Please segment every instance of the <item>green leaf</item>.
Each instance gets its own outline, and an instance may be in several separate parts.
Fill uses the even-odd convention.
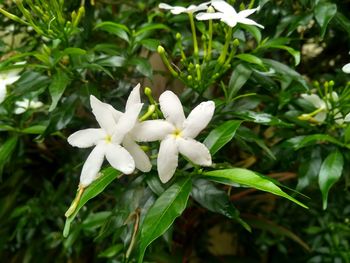
[[[111,167],[107,168],[102,171],[100,176],[90,185],[85,189],[73,214],[70,215],[66,220],[63,233],[63,236],[66,237],[69,235],[70,227],[71,224],[77,215],[80,209],[91,199],[95,197],[101,193],[109,184],[117,178],[119,178],[122,174],[118,171]]]
[[[248,121],[253,121],[254,123],[265,124],[265,125],[278,126],[292,127],[294,125],[289,124],[270,114],[266,113],[262,113],[253,111],[247,111],[249,110],[245,111],[236,112],[235,115]]]
[[[215,129],[211,131],[204,141],[203,143],[205,144],[210,151],[211,155],[213,155],[229,142],[231,141],[240,125],[241,125],[242,121],[232,120],[225,122]]]
[[[3,169],[5,165],[10,158],[17,144],[18,138],[19,137],[16,136],[9,138],[5,143],[1,145],[0,150],[0,178],[1,178],[3,171]]]
[[[85,55],[87,53],[86,50],[80,48],[76,48],[71,47],[64,49],[62,53],[62,56],[67,55]]]
[[[125,25],[117,23],[106,21],[108,22],[103,22],[96,25],[94,29],[99,29],[107,32],[111,34],[115,35],[128,42],[129,42],[129,37],[130,31]]]
[[[240,64],[234,69],[229,82],[228,89],[229,89],[228,94],[228,99],[229,101],[232,100],[237,93],[249,79],[253,71],[242,64]]]
[[[323,38],[325,34],[327,27],[329,23],[335,15],[337,12],[337,5],[332,3],[321,1],[316,5],[316,6],[314,10],[315,19],[321,27],[321,37]]]
[[[69,84],[71,81],[67,74],[61,70],[59,69],[58,69],[56,74],[53,76],[52,81],[49,87],[49,91],[52,99],[52,103],[49,109],[50,112],[54,110],[56,108],[57,104],[64,92],[66,88]]]
[[[47,126],[41,125],[34,125],[29,127],[28,127],[20,131],[23,133],[30,134],[41,134],[45,131],[46,127]]]
[[[124,245],[122,244],[115,244],[117,245],[113,245],[108,248],[100,253],[99,253],[98,257],[101,258],[110,258],[114,257],[120,253],[124,249]]]
[[[151,208],[148,211],[146,215],[142,226],[141,231],[139,250],[139,255],[138,262],[141,263],[143,262],[143,258],[147,247],[157,238],[166,232],[172,224],[177,217],[180,216],[186,207],[187,203],[192,188],[191,177],[187,177],[181,179],[168,188],[155,202]]]
[[[312,134],[314,135],[302,136],[298,136],[290,139],[286,142],[292,144],[293,148],[297,150],[311,145],[320,144],[327,142],[343,147],[345,146],[344,144],[335,138],[329,135],[325,134]]]
[[[344,163],[344,159],[342,153],[337,150],[328,155],[322,164],[319,175],[319,180],[318,180],[321,192],[322,192],[323,204],[323,209],[326,209],[327,207],[328,194],[331,187],[338,181],[341,176],[343,168]]]
[[[157,24],[151,23],[153,24],[148,24],[143,26],[137,30],[134,34],[135,37],[147,32],[159,29],[169,30],[170,32],[170,28],[167,26],[163,24]]]
[[[265,68],[263,61],[258,57],[251,54],[239,54],[235,56],[240,59],[249,63],[258,65],[262,67],[263,68]]]
[[[231,219],[233,219],[240,223],[247,231],[251,232],[251,229],[249,225],[241,219],[239,212],[233,205],[230,201],[228,196],[226,192],[220,189],[216,188],[214,184],[207,180],[202,179],[198,179],[193,182],[193,187],[191,196],[192,196],[194,200],[198,202],[201,206],[209,210],[209,211],[221,214]]]
[[[251,26],[243,24],[239,24],[240,27],[252,34],[252,36],[256,39],[257,43],[260,43],[261,42],[261,38],[262,38],[260,30],[256,27],[255,26]]]
[[[216,170],[202,173],[204,176],[213,181],[225,184],[232,185],[238,184],[243,185],[274,194],[285,198],[305,208],[308,208],[306,206],[283,191],[279,187],[266,177],[264,177],[253,171],[241,168],[234,168],[232,169]]]
[[[127,62],[131,65],[136,66],[136,71],[140,72],[143,75],[149,78],[152,78],[153,73],[151,64],[150,64],[148,60],[144,58],[134,58]]]
[[[158,51],[157,50],[157,47],[162,43],[157,39],[144,39],[140,41],[140,44],[146,48],[154,52]]]

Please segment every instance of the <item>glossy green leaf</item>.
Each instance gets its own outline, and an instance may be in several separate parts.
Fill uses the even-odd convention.
[[[87,53],[86,50],[79,48],[70,47],[65,49],[64,49],[62,53],[62,55],[85,55]]]
[[[276,126],[284,126],[289,127],[293,125],[287,123],[272,115],[271,114],[258,112],[252,111],[241,111],[234,114],[248,121],[252,121],[255,123],[263,124],[267,125]]]
[[[45,131],[46,127],[47,126],[41,125],[34,125],[29,127],[28,127],[20,131],[23,133],[30,134],[41,134]]]
[[[17,144],[18,139],[17,135],[6,140],[0,147],[0,179],[2,175],[4,166],[10,158]]]
[[[287,141],[288,143],[292,144],[293,148],[297,150],[311,145],[317,144],[321,144],[325,143],[325,142],[334,144],[342,147],[345,146],[344,144],[335,138],[329,135],[325,134],[312,134],[314,135],[303,136],[299,136],[292,138]]]
[[[239,24],[239,26],[250,33],[251,33],[251,35],[255,38],[258,43],[260,43],[262,38],[261,33],[259,29],[257,27],[243,24]]]
[[[171,29],[167,26],[163,24],[159,24],[151,23],[153,24],[148,24],[143,26],[136,31],[134,35],[137,36],[138,36],[144,33],[155,30],[161,29],[165,30],[169,30]]]
[[[239,54],[237,55],[236,56],[236,57],[243,61],[245,61],[249,63],[258,65],[262,67],[264,67],[264,63],[263,62],[260,58],[251,54]]]
[[[96,25],[95,28],[96,29],[102,30],[114,35],[115,35],[128,42],[129,42],[129,37],[130,31],[125,25],[117,23],[106,21],[108,22],[103,22]]]
[[[185,177],[187,178],[182,178],[171,186],[157,199],[153,205],[148,211],[146,215],[142,226],[141,231],[138,262],[141,263],[143,262],[143,258],[147,247],[157,238],[166,232],[172,224],[177,217],[180,216],[186,207],[187,203],[192,187],[192,182],[190,177]]]
[[[308,207],[300,202],[283,191],[274,183],[266,177],[264,177],[253,171],[241,168],[234,168],[232,169],[216,170],[202,173],[204,176],[213,181],[229,185],[234,185],[238,184],[243,185],[274,194],[285,198],[305,208]]]
[[[66,220],[64,229],[63,234],[64,237],[68,237],[70,229],[70,225],[77,215],[80,209],[91,199],[95,197],[101,193],[109,184],[117,178],[119,178],[122,174],[118,171],[111,167],[104,169],[101,173],[100,177],[99,177],[90,185],[85,189],[73,214],[70,215]]]
[[[320,147],[312,147],[315,149],[312,149],[311,154],[309,152],[305,152],[307,153],[305,157],[301,159],[299,168],[298,177],[298,183],[296,189],[301,190],[308,186],[317,184],[317,181],[320,169],[322,162]]]
[[[323,162],[320,170],[318,183],[319,182],[320,189],[322,193],[323,205],[323,209],[326,209],[327,207],[328,194],[331,187],[338,181],[341,176],[343,170],[344,160],[343,155],[337,150],[335,150],[335,151],[329,154]]]
[[[215,187],[213,183],[207,180],[202,179],[198,179],[193,181],[193,187],[191,195],[193,199],[199,203],[203,207],[213,212],[221,214],[240,223],[246,230],[251,231],[251,229],[249,225],[241,219],[239,211],[235,208],[231,202],[230,202],[228,194],[224,191]]]
[[[51,107],[50,105],[49,111],[53,111],[56,107],[58,102],[63,94],[66,88],[69,84],[71,81],[68,75],[63,71],[59,69],[58,69],[56,73],[52,78],[52,81],[49,87],[49,91],[52,99]]]
[[[134,58],[130,60],[129,59],[128,63],[136,67],[136,71],[137,71],[146,77],[151,78],[153,74],[152,67],[150,63],[147,59],[143,58]]]
[[[337,12],[337,6],[336,4],[323,1],[319,1],[314,10],[314,12],[315,18],[317,22],[321,27],[321,37],[323,38],[325,34],[328,25]]]
[[[252,74],[252,70],[248,68],[242,64],[238,64],[233,70],[233,72],[230,79],[228,87],[228,101],[232,100],[237,93],[244,85],[248,80]]]
[[[231,141],[240,125],[241,125],[242,121],[234,120],[230,120],[222,124],[218,127],[211,131],[204,141],[203,143],[205,144],[210,151],[211,155],[213,155],[217,152],[225,145],[229,142]]]

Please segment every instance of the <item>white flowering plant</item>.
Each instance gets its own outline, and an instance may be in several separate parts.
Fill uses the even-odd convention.
[[[1,2],[0,17],[0,105],[0,256],[12,262],[190,262],[277,261],[282,259],[306,262],[312,257],[325,256],[325,261],[341,258],[346,262],[348,255],[333,243],[325,245],[319,240],[343,240],[344,251],[349,251],[347,232],[333,233],[327,225],[347,229],[348,210],[344,205],[350,200],[347,191],[350,154],[350,93],[345,34],[339,35],[350,23],[342,9],[345,4],[322,0],[285,2],[277,1],[235,1],[213,0],[201,2],[159,1],[53,0],[47,1],[17,0]],[[336,214],[342,222],[329,222]],[[339,50],[334,48],[337,41],[344,44]]]

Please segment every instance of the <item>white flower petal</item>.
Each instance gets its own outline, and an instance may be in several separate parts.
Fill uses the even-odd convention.
[[[260,9],[260,7],[258,7],[256,8],[243,10],[238,13],[238,16],[243,18],[247,17],[252,14],[256,12],[256,11]]]
[[[165,183],[169,181],[171,179],[175,172],[178,164],[178,149],[176,141],[174,136],[168,136],[167,138],[162,141],[161,141],[159,150],[158,155],[157,162],[158,172],[161,182]]]
[[[171,123],[164,120],[148,120],[150,121],[146,121],[136,124],[131,133],[133,137],[137,141],[143,142],[158,141],[163,139],[169,134],[174,132],[175,128]]]
[[[95,117],[101,128],[103,128],[108,134],[112,134],[116,124],[116,117],[119,118],[122,114],[117,111],[110,105],[106,103],[104,103],[97,99],[95,96],[91,95],[90,98],[90,102],[92,109],[92,111],[95,116]]]
[[[204,3],[203,3],[197,6],[198,5],[191,5],[187,8],[187,12],[193,13],[196,12],[200,11],[207,10],[208,6],[210,2],[206,2]]]
[[[123,141],[123,145],[127,151],[128,151],[134,160],[135,161],[135,165],[137,169],[143,172],[148,172],[152,169],[152,165],[147,154],[143,151],[139,145],[134,142],[135,141],[130,138],[130,136],[125,136],[124,140]]]
[[[243,18],[239,17],[238,19],[237,17],[237,22],[240,23],[249,25],[253,25],[261,28],[264,29],[264,26],[260,24],[259,24],[252,20],[247,18]]]
[[[25,112],[27,110],[25,108],[19,107],[15,109],[14,112],[16,114],[21,114]]]
[[[342,125],[344,123],[345,119],[343,117],[342,113],[338,111],[334,116],[334,118],[335,122],[339,125]]]
[[[97,144],[106,137],[106,133],[103,129],[99,129],[89,128],[91,129],[86,129],[78,131],[74,133],[68,137],[68,143],[72,145],[73,146],[81,148],[86,148],[91,147]]]
[[[157,6],[161,9],[171,10],[175,8],[174,7],[169,5],[165,3],[161,3]]]
[[[326,120],[327,114],[325,110],[323,111],[322,111],[316,114],[314,117],[315,120],[320,123],[324,122]]]
[[[301,97],[310,103],[316,108],[326,108],[326,104],[325,103],[318,95],[314,94],[309,95],[307,94],[301,94]]]
[[[229,13],[233,16],[238,14],[237,13],[235,9],[229,4],[227,2],[220,0],[212,0],[211,5],[217,10],[223,13]]]
[[[140,92],[140,84],[137,84],[130,93],[130,94],[126,103],[125,111],[126,111],[130,110],[131,107],[136,104],[140,104],[141,103]]]
[[[212,101],[207,101],[201,103],[193,109],[189,115],[188,116],[184,123],[184,128],[181,134],[185,137],[195,138],[208,124],[212,118],[214,113],[215,107],[215,103]]]
[[[111,166],[125,174],[130,174],[134,171],[135,167],[135,163],[132,157],[128,151],[124,148],[122,146],[111,143],[106,144],[106,158],[110,164]]]
[[[235,27],[237,24],[237,20],[235,16],[233,16],[231,17],[226,15],[222,17],[221,21],[225,23],[229,26],[231,27]]]
[[[124,138],[124,137],[127,133],[133,129],[138,119],[138,116],[140,112],[143,105],[143,104],[139,103],[135,104],[126,111],[120,118],[116,126],[113,131],[112,141],[117,144],[120,144]]]
[[[345,116],[344,121],[345,122],[350,122],[350,113],[349,113]]]
[[[212,162],[211,156],[209,151],[205,145],[197,141],[190,138],[178,138],[177,141],[179,152],[190,160],[194,163],[198,165],[205,166],[209,166],[213,163]]]
[[[83,166],[80,178],[80,183],[82,187],[86,187],[92,183],[97,177],[103,162],[105,153],[105,144],[103,143],[99,143],[92,151],[85,162]]]
[[[182,129],[183,123],[185,119],[185,117],[182,105],[178,97],[172,92],[168,90],[168,91],[163,92],[159,98],[159,102],[161,110],[166,120],[170,122],[175,125],[176,128]]]
[[[0,103],[2,103],[5,99],[7,91],[6,86],[3,82],[0,81]]]
[[[203,13],[199,13],[196,15],[196,19],[199,20],[206,20],[215,19],[219,19],[223,18],[223,14],[221,13],[207,13],[201,12]]]
[[[350,63],[347,64],[342,67],[343,72],[346,73],[350,73]]]
[[[16,82],[20,77],[20,76],[16,74],[17,75],[13,74],[9,74],[5,80],[3,81],[7,84],[5,85],[10,85]]]

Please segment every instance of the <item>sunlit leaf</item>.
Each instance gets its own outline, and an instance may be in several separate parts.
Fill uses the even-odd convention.
[[[203,143],[205,144],[210,151],[211,155],[213,155],[217,152],[225,145],[229,142],[231,141],[240,125],[241,125],[242,121],[234,120],[230,120],[232,121],[227,121],[218,127],[211,131],[204,141]]]
[[[181,179],[168,188],[155,202],[153,205],[148,211],[145,217],[141,230],[138,262],[141,263],[143,262],[143,258],[147,247],[157,238],[166,232],[172,224],[177,217],[180,216],[186,207],[187,203],[192,187],[192,182],[190,177],[186,177]]]
[[[266,177],[264,177],[253,171],[241,168],[234,168],[232,169],[216,170],[202,173],[204,176],[213,181],[221,183],[230,185],[234,185],[238,184],[243,185],[274,194],[285,198],[305,208],[308,207],[300,202],[283,191],[279,187]]]
[[[327,156],[325,160],[324,160],[320,169],[319,178],[318,182],[319,182],[320,189],[322,193],[323,205],[323,209],[327,209],[328,194],[330,189],[340,178],[342,174],[343,169],[344,161],[343,155],[337,150],[335,150]]]

